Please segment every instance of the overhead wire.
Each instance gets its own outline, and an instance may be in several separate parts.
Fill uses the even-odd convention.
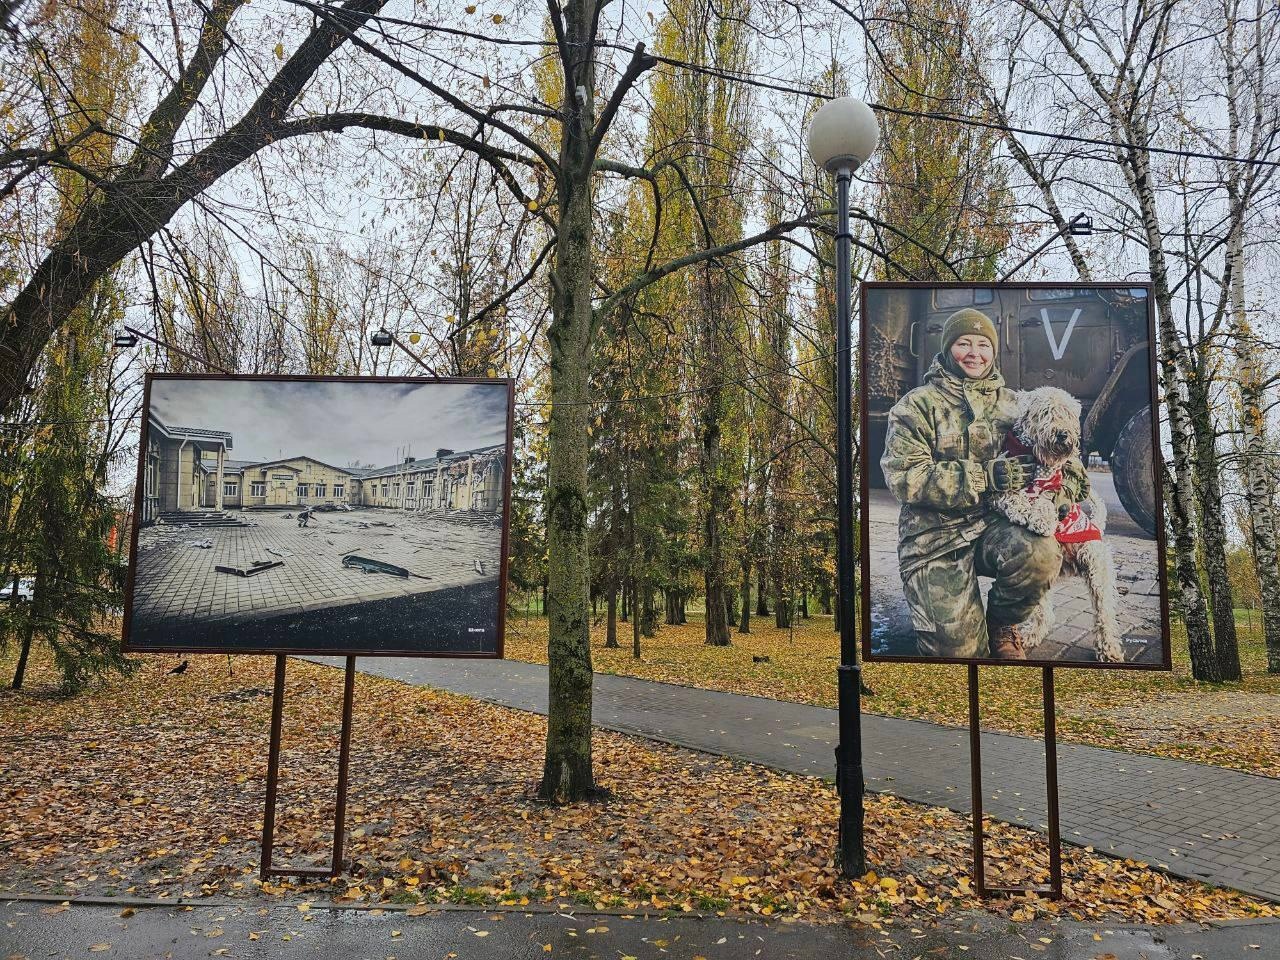
[[[760,373],[736,379],[725,380],[690,388],[619,398],[593,398],[581,401],[514,401],[516,407],[537,408],[575,406],[598,406],[603,407],[693,395],[731,386],[743,386],[756,381],[781,374],[787,374],[800,368],[836,356],[834,351],[808,357]],[[142,419],[143,414],[139,412],[128,416],[13,422],[0,422],[0,430],[22,430],[52,426],[98,423],[119,423]],[[432,382],[430,377],[405,377],[410,381]],[[531,425],[547,426],[550,421],[539,421]],[[235,374],[219,374],[235,378]],[[155,342],[161,342],[153,338],[147,337]]]
[[[1168,156],[1261,166],[1280,167],[1280,160],[1263,157],[1242,157],[1229,154],[1149,145],[1136,146],[1118,141],[1001,123],[972,115],[909,109],[869,101],[868,106],[876,112],[976,127],[1006,133],[1047,138],[1058,141],[1125,151],[1152,153]],[[834,99],[833,94],[797,86],[743,71],[735,71],[691,62],[679,58],[647,51],[646,55],[658,62],[677,68],[780,93],[822,100]],[[500,45],[545,47],[554,45],[554,41],[547,39],[506,39],[486,34],[379,14],[361,14],[363,19]],[[342,8],[310,0],[287,0],[301,8],[342,16]],[[634,48],[618,43],[603,41],[596,44],[599,48],[631,53]],[[1278,145],[1266,151],[1270,155],[1280,149]]]

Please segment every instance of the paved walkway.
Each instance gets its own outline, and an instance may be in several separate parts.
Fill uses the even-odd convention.
[[[1148,862],[1179,876],[1213,882],[1280,902],[1280,780],[1240,773],[1211,766],[1059,743],[1060,817],[1065,841]],[[597,674],[594,683],[593,722],[598,726],[807,775],[833,777],[836,713],[830,709],[615,676]],[[966,812],[970,805],[967,730],[930,723],[866,715],[863,722],[867,789]],[[357,663],[366,672],[473,696],[484,700],[545,714],[547,707],[546,666],[520,662],[369,658]],[[982,735],[985,813],[1008,822],[1045,830],[1046,806],[1042,741],[1002,734]],[[313,658],[337,666],[337,658]]]
[[[320,903],[303,912],[292,903],[200,902],[185,907],[140,905],[122,912],[123,902],[72,902],[68,906],[36,901],[0,902],[0,957],[81,958],[97,953],[107,960],[204,960],[213,955],[259,960],[365,960],[387,957],[532,958],[611,960],[626,957],[702,960],[878,960],[890,956],[1003,960],[1010,957],[1042,957],[1046,960],[1179,960],[1275,957],[1280,945],[1280,923],[1244,923],[1206,929],[1190,924],[1156,927],[1064,923],[1056,926],[1017,925],[974,914],[944,918],[940,927],[924,930],[895,925],[880,931],[843,924],[818,925],[709,917],[599,914],[579,911],[434,909],[424,916],[407,916],[403,909],[388,905],[377,910],[327,909]]]

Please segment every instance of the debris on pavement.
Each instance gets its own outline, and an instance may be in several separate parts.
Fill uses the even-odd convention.
[[[410,571],[405,568],[387,562],[354,555],[346,555],[342,561],[342,567],[359,569],[366,573],[384,573],[404,578],[411,577]]]
[[[253,561],[249,568],[243,568],[219,565],[215,565],[214,571],[243,577],[250,577],[284,565],[283,560],[271,561],[259,561]]]

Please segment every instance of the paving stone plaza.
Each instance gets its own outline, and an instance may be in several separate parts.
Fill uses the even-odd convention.
[[[1110,475],[1103,471],[1090,471],[1091,484],[1108,506],[1107,540],[1115,557],[1120,595],[1119,623],[1123,633],[1126,662],[1161,663],[1160,604],[1156,545],[1127,515],[1115,494]],[[915,638],[901,585],[896,549],[899,505],[887,490],[872,488],[868,523],[872,584],[872,641],[878,651],[892,655],[916,655]],[[1049,636],[1030,654],[1036,659],[1092,662],[1096,659],[1092,641],[1094,617],[1084,581],[1077,577],[1058,582],[1051,591],[1057,621]],[[980,578],[984,598],[991,581]]]
[[[153,645],[183,646],[192,640],[224,634],[230,642],[249,641],[258,624],[320,616],[334,628],[362,622],[366,629],[377,630],[377,605],[443,591],[496,594],[500,564],[501,528],[498,515],[483,520],[375,509],[315,513],[304,528],[290,512],[252,511],[234,514],[245,526],[188,526],[162,523],[139,531],[132,628],[135,637]],[[353,556],[400,566],[410,572],[409,578],[344,565]],[[217,566],[250,569],[258,561],[283,563],[247,578],[215,570]],[[458,626],[492,640],[496,603],[483,622]]]

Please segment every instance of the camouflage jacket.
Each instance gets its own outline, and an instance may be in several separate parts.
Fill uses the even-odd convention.
[[[927,372],[924,384],[903,396],[890,411],[882,467],[888,487],[901,505],[899,523],[899,567],[904,578],[937,557],[960,548],[980,537],[989,519],[981,496],[988,490],[983,463],[996,457],[1018,410],[1015,396],[997,370],[982,379],[963,379],[945,370],[938,356]]]

